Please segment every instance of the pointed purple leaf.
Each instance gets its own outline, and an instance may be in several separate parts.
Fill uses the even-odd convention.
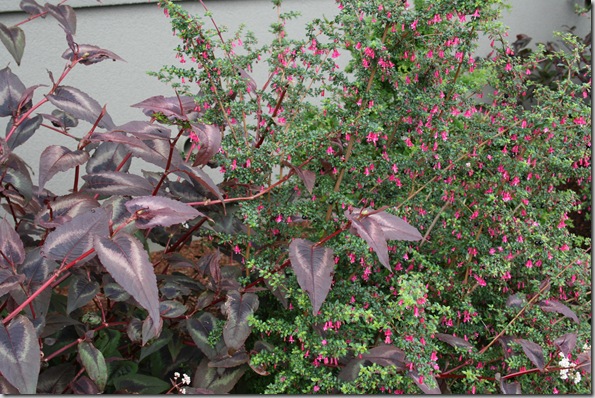
[[[504,379],[500,379],[500,387],[503,394],[508,395],[520,395],[521,393],[521,387],[519,382],[517,381],[509,383],[505,382],[505,380]]]
[[[40,113],[39,115],[43,116],[46,119],[51,122],[52,125],[56,127],[69,129],[68,128],[76,127],[78,124],[78,119],[72,115],[66,112],[59,109],[54,109],[51,114]]]
[[[370,218],[366,218],[358,220],[354,217],[349,216],[353,227],[357,232],[357,234],[367,242],[369,246],[377,255],[381,264],[385,266],[388,270],[392,271],[389,261],[388,248],[384,232],[378,223],[374,220]]]
[[[2,219],[0,222],[0,268],[7,268],[14,269],[15,266],[22,264],[25,259],[25,252],[23,243],[19,235],[6,219]]]
[[[25,35],[23,30],[19,26],[14,26],[8,27],[0,23],[0,39],[9,52],[13,57],[19,66],[24,52],[25,44]]]
[[[139,139],[160,139],[169,140],[171,135],[171,131],[163,126],[158,124],[141,121],[132,121],[123,125],[115,127],[112,131],[115,132],[124,132],[135,137]]]
[[[37,115],[31,118],[28,118],[23,121],[19,125],[7,141],[7,144],[11,150],[13,150],[27,141],[35,132],[41,125],[43,118],[41,115]],[[7,124],[7,133],[12,127],[12,123]]]
[[[75,46],[77,51],[76,53],[78,57],[80,64],[86,65],[90,65],[98,63],[107,59],[123,61],[125,61],[114,53],[108,50],[102,49],[93,45],[79,44]],[[70,48],[62,54],[62,58],[72,61],[75,53]]]
[[[235,351],[232,355],[223,355],[212,359],[208,364],[209,367],[222,368],[232,368],[243,364],[249,362],[250,358],[246,351]]]
[[[521,345],[525,354],[536,367],[543,371],[545,365],[545,361],[542,347],[535,343],[528,340],[522,339],[514,339],[514,343],[515,342]]]
[[[160,302],[159,306],[160,310],[160,315],[165,318],[176,318],[181,316],[185,314],[188,309],[185,305],[177,301],[173,300],[166,300],[161,302]]]
[[[126,157],[127,155],[131,153],[126,147],[127,146],[118,143],[110,142],[102,142],[95,150],[86,164],[86,172],[89,174],[104,172],[115,172],[120,167],[119,172],[127,172],[131,163],[131,157],[126,161],[123,166],[120,166]]]
[[[50,229],[69,221],[76,216],[84,213],[100,206],[98,201],[87,194],[79,192],[79,193],[56,197],[54,200],[47,203],[47,207],[37,214],[35,218],[35,223],[45,228]]]
[[[105,387],[108,376],[108,368],[104,357],[101,351],[96,348],[93,344],[85,341],[83,341],[78,344],[78,353],[80,361],[81,362],[90,378],[95,382],[99,390],[102,391]]]
[[[563,354],[567,357],[574,349],[576,345],[577,339],[577,333],[568,333],[561,336],[554,340],[554,345],[558,347]]]
[[[341,370],[337,376],[341,380],[347,382],[353,381],[357,379],[360,370],[365,360],[361,359],[354,358],[349,361]]]
[[[374,210],[354,208],[352,214],[355,216],[363,215],[367,218],[372,219],[381,227],[387,240],[418,241],[422,239],[422,236],[417,229],[399,217],[383,211],[366,216],[366,212],[371,212]]]
[[[34,326],[29,319],[20,315],[15,318],[6,326],[0,322],[0,372],[5,377],[8,382],[18,389],[21,394],[35,394],[40,370],[40,350],[38,341]]]
[[[53,5],[46,2],[45,6],[49,13],[51,15],[57,20],[67,34],[74,35],[76,32],[76,14],[71,6],[62,4],[58,5]]]
[[[26,280],[24,275],[16,275],[8,269],[0,268],[0,297],[1,297],[8,293],[12,290],[16,288],[20,288],[22,283]]]
[[[83,164],[89,159],[89,155],[86,151],[78,150],[72,151],[64,146],[50,145],[42,153],[40,157],[39,176],[39,191],[41,191],[47,182],[56,174]]]
[[[19,78],[11,71],[9,67],[0,70],[0,117],[11,116],[16,113],[23,93],[25,92],[26,88]]]
[[[222,194],[219,188],[209,176],[203,171],[197,168],[193,168],[189,166],[185,165],[180,165],[178,171],[173,173],[191,182],[194,182],[205,188],[210,192],[216,196],[219,200],[223,200]]]
[[[186,222],[199,216],[205,216],[192,207],[179,201],[163,197],[151,196],[143,196],[131,200],[126,203],[126,207],[131,214],[137,213],[137,218],[135,222],[137,228],[146,229],[154,227],[159,225],[165,227]]]
[[[167,98],[160,95],[158,96],[153,96],[130,107],[141,108],[147,116],[151,116],[155,113],[160,113],[168,117],[173,117],[181,119],[185,119],[187,114],[194,111],[196,105],[193,97],[187,96],[180,96],[180,99],[176,96]],[[181,102],[182,107],[179,106]]]
[[[211,313],[205,312],[197,318],[191,318],[186,321],[186,328],[193,341],[206,357],[210,359],[215,358],[217,352],[211,345],[209,341],[209,336],[215,325],[217,320]]]
[[[33,16],[40,14],[44,12],[44,8],[40,5],[34,0],[21,0],[19,7],[21,8],[21,10],[30,15]]]
[[[257,85],[255,81],[244,69],[237,67],[236,66],[236,70],[237,70],[240,77],[245,80],[247,91],[249,93],[253,93],[257,90]]]
[[[284,161],[282,164],[291,168],[302,181],[310,194],[312,194],[316,178],[316,174],[313,172],[293,165],[288,162]]]
[[[120,233],[111,239],[106,237],[96,236],[94,246],[100,261],[118,284],[122,286],[141,306],[147,310],[153,323],[152,328],[158,335],[161,323],[159,311],[159,303],[157,282],[153,267],[149,259],[148,253],[144,249],[141,243],[135,238],[125,233]]]
[[[323,247],[315,247],[313,242],[303,239],[293,239],[289,246],[289,257],[299,285],[308,295],[312,304],[313,315],[316,316],[330,290],[334,268],[333,253],[332,249]]]
[[[214,125],[196,124],[192,124],[192,131],[195,137],[195,143],[197,147],[196,157],[192,165],[194,167],[201,165],[206,165],[219,150],[221,146],[222,136],[220,129]]]
[[[366,353],[362,355],[362,359],[368,360],[381,366],[389,366],[394,365],[399,371],[403,371],[407,369],[407,364],[405,360],[405,352],[398,348],[391,345],[381,345],[371,349]]]
[[[87,94],[73,87],[65,86],[58,86],[53,94],[45,96],[53,105],[62,110],[69,113],[75,117],[86,121],[94,125],[104,110],[99,103]],[[99,128],[111,129],[115,126],[107,111],[102,117],[97,124]]]
[[[461,338],[446,334],[440,333],[436,333],[435,336],[438,340],[442,341],[456,348],[473,348],[472,344],[465,340]]]
[[[416,369],[408,372],[408,376],[412,378],[416,385],[426,394],[442,394],[435,377],[431,375],[426,376],[422,379]],[[429,387],[425,382],[425,380],[433,380],[433,385],[436,387]]]
[[[556,300],[548,299],[550,300],[544,300],[539,303],[539,305],[543,311],[548,312],[556,312],[561,314],[571,319],[579,325],[580,322],[578,318],[574,311],[573,311],[568,307],[564,304]]]
[[[86,183],[80,190],[92,193],[111,196],[114,195],[128,195],[132,196],[147,195],[151,195],[154,188],[148,180],[138,175],[119,172],[101,172],[99,173],[89,174],[82,177]]]
[[[66,314],[69,314],[76,309],[82,307],[91,301],[96,296],[99,291],[99,284],[94,281],[90,281],[85,278],[79,277],[73,278],[68,290]]]
[[[226,301],[222,309],[223,313],[227,316],[227,321],[223,329],[223,336],[226,346],[237,350],[241,348],[251,332],[251,328],[248,324],[248,318],[257,310],[259,302],[257,296],[252,293],[248,293],[242,294],[235,290],[228,292]]]
[[[97,208],[76,216],[70,221],[59,226],[47,236],[41,254],[47,258],[68,263],[74,260],[86,252],[93,248],[93,243],[94,237],[107,237],[109,234],[109,218],[105,210],[101,208]]]
[[[77,395],[96,395],[101,393],[100,389],[95,382],[86,376],[83,376],[75,380],[74,383],[71,384],[73,393]]]
[[[583,352],[577,355],[576,362],[578,364],[577,369],[580,369],[590,374],[592,366],[591,365],[591,351],[590,349],[588,350]]]

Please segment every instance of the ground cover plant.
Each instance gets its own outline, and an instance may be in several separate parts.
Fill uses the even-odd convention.
[[[18,66],[25,48],[25,25],[40,17],[54,18],[65,31],[64,71],[50,73],[49,81],[26,87],[13,64],[0,69],[0,117],[11,119],[4,137],[0,139],[0,202],[7,214],[0,222],[0,392],[5,393],[484,393],[591,393],[591,234],[575,228],[574,220],[590,220],[591,187],[591,43],[570,32],[557,34],[559,44],[523,52],[528,40],[522,33],[511,48],[498,18],[501,1],[370,1],[340,0],[338,16],[311,21],[304,39],[288,37],[285,27],[295,15],[273,0],[278,19],[270,25],[276,39],[263,45],[248,31],[227,32],[206,8],[204,15],[191,15],[179,4],[165,0],[158,2],[180,41],[175,65],[155,69],[153,76],[172,85],[172,96],[154,96],[132,106],[142,109],[147,118],[115,126],[106,107],[67,82],[70,71],[121,58],[109,50],[76,41],[76,16],[69,4],[52,5],[23,0],[20,7],[31,16],[16,26],[0,26],[0,38]],[[49,145],[41,154],[40,170],[34,175],[14,149],[35,135],[52,132],[72,137],[72,147]],[[57,173],[72,172],[72,188],[53,193],[44,187]],[[490,37],[492,52],[483,59],[474,58],[478,35]],[[133,174],[130,163],[144,161],[162,171]],[[266,68],[268,80],[258,82],[251,76],[256,68]],[[150,242],[163,246],[161,253],[150,253]],[[213,182],[212,173],[222,173],[222,183]]]

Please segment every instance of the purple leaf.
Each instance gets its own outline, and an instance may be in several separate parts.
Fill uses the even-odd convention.
[[[131,214],[137,213],[137,218],[135,222],[137,228],[146,229],[159,225],[165,227],[177,224],[183,223],[196,217],[204,215],[192,207],[179,201],[163,197],[149,196],[142,196],[126,202],[126,207]]]
[[[0,268],[0,297],[1,297],[8,293],[12,290],[16,288],[20,288],[22,283],[26,280],[24,275],[17,275],[13,274],[13,272],[8,269]]]
[[[299,285],[308,295],[312,304],[313,315],[316,316],[330,290],[334,268],[333,253],[332,249],[323,247],[315,247],[314,243],[304,239],[293,239],[289,246],[289,257]]]
[[[431,375],[425,376],[423,380],[421,379],[419,374],[416,369],[408,372],[408,376],[412,378],[416,385],[426,394],[440,394],[442,393],[434,376]],[[425,382],[426,379],[430,379],[433,380],[435,387],[429,387]]]
[[[75,381],[72,385],[72,390],[74,394],[79,395],[96,395],[101,393],[100,389],[95,382],[86,376],[82,376]]]
[[[0,222],[0,268],[7,268],[14,269],[15,266],[22,264],[25,259],[25,252],[23,243],[19,235],[6,219],[2,219]]]
[[[19,125],[7,141],[7,144],[12,151],[17,147],[21,145],[29,139],[41,125],[43,118],[41,115],[37,115],[31,118],[28,118],[23,121]],[[12,123],[7,124],[7,133],[12,127]]]
[[[367,218],[374,220],[382,229],[387,240],[418,241],[422,239],[422,236],[417,229],[399,217],[383,211],[366,216],[366,213],[372,211],[368,209],[362,209],[354,208],[352,214],[357,216],[362,215]]]
[[[104,172],[115,172],[130,152],[124,145],[112,142],[103,142],[95,150],[86,165],[86,172],[89,174]],[[128,171],[132,160],[129,158],[119,170],[120,172],[124,172]]]
[[[283,164],[290,167],[302,181],[310,194],[312,194],[315,182],[316,176],[314,172],[297,167],[293,165],[288,162],[284,161]]]
[[[61,196],[47,203],[47,207],[37,214],[35,218],[35,222],[42,227],[50,229],[69,221],[74,217],[78,215],[100,206],[98,201],[87,195],[81,192],[69,195]]]
[[[207,358],[211,359],[215,357],[217,353],[215,349],[211,345],[209,341],[209,336],[217,321],[215,317],[210,313],[204,312],[199,318],[191,318],[186,321],[186,328],[196,346],[198,347]]]
[[[528,340],[518,338],[513,341],[521,345],[525,354],[536,367],[543,371],[545,364],[545,360],[543,355],[543,351],[542,347],[535,343]]]
[[[591,372],[591,351],[590,349],[588,350],[583,352],[577,355],[576,361],[578,365],[576,370],[580,369],[590,374]]]
[[[141,139],[160,139],[169,140],[171,135],[171,131],[163,126],[156,124],[143,121],[132,121],[123,125],[115,127],[112,131],[115,132],[124,132],[134,136],[135,137]]]
[[[80,190],[92,193],[111,196],[114,195],[128,195],[132,196],[147,195],[152,195],[153,187],[148,180],[138,175],[119,172],[102,172],[98,173],[90,174],[81,177],[87,182]]]
[[[193,168],[189,166],[185,165],[180,165],[179,170],[173,173],[191,182],[194,182],[205,188],[210,192],[215,195],[218,199],[223,200],[222,194],[220,190],[211,178],[203,171],[197,168]]]
[[[406,370],[405,352],[398,348],[391,345],[381,345],[371,349],[366,353],[362,355],[362,359],[368,360],[381,366],[389,366],[393,365],[400,371]]]
[[[18,389],[21,394],[35,394],[40,368],[40,349],[36,333],[33,325],[29,319],[24,316],[20,315],[15,318],[6,326],[0,322],[0,372],[5,377],[8,382]]]
[[[49,260],[42,256],[41,255],[41,248],[38,247],[27,252],[24,263],[17,268],[18,273],[25,275],[26,281],[23,286],[27,290],[32,291],[41,285],[47,278],[51,272],[55,269],[57,265],[55,261]]]
[[[62,110],[71,114],[76,118],[84,120],[92,124],[96,123],[103,110],[99,103],[87,94],[73,87],[65,86],[58,86],[53,94],[45,96],[53,105]],[[109,114],[105,112],[97,124],[99,128],[104,128],[110,130],[115,126]]]
[[[78,119],[72,115],[59,109],[52,110],[52,114],[48,114],[40,113],[39,115],[43,116],[43,117],[51,122],[53,126],[61,128],[67,128],[76,127],[78,124]]]
[[[576,345],[577,339],[577,333],[568,333],[561,336],[554,340],[554,345],[558,347],[563,354],[568,357],[568,356],[574,349]]]
[[[218,127],[213,125],[197,124],[192,124],[192,130],[196,138],[197,151],[195,159],[192,165],[194,167],[201,165],[206,165],[219,150],[221,146],[222,134]]]
[[[83,164],[89,159],[89,155],[86,151],[78,150],[72,151],[64,146],[50,145],[42,153],[40,157],[39,176],[39,191],[41,191],[47,182],[56,174]]]
[[[99,284],[94,281],[90,281],[85,278],[79,277],[74,277],[69,287],[68,292],[66,313],[67,315],[76,309],[82,307],[91,301],[96,296],[99,291]]]
[[[67,5],[61,4],[56,6],[48,3],[44,4],[50,15],[51,15],[57,20],[67,34],[74,35],[76,32],[76,15],[72,7]]]
[[[0,39],[9,52],[13,57],[19,67],[24,52],[25,44],[25,35],[23,30],[19,26],[14,26],[8,27],[0,23]]]
[[[21,10],[32,16],[34,16],[40,14],[44,12],[44,8],[40,5],[34,0],[21,0],[20,5]]]
[[[79,44],[75,46],[77,51],[76,53],[78,57],[80,64],[87,65],[91,65],[103,61],[107,59],[123,61],[125,61],[114,53],[110,51],[103,49],[93,45]],[[68,49],[62,54],[62,58],[72,61],[74,57],[74,53],[72,49]]]
[[[361,359],[354,358],[349,361],[341,370],[337,376],[341,380],[347,382],[353,381],[357,379],[360,370],[365,360]]]
[[[521,387],[519,382],[517,381],[509,383],[506,383],[504,379],[500,379],[500,387],[503,394],[510,395],[520,395],[521,393]]]
[[[507,298],[506,305],[506,307],[515,307],[519,308],[522,307],[525,302],[524,297],[525,296],[520,293],[516,293],[512,295],[511,295]]]
[[[11,71],[9,67],[0,70],[0,117],[12,116],[18,109],[21,98],[26,89],[24,85],[18,77]]]
[[[156,276],[148,255],[139,241],[135,238],[125,233],[119,233],[111,239],[96,235],[93,245],[101,262],[117,283],[123,287],[140,305],[148,311],[150,317],[153,322],[152,328],[158,335],[161,324],[157,283]]]
[[[257,85],[255,81],[244,69],[237,67],[236,68],[237,72],[238,70],[238,75],[244,80],[245,80],[247,91],[248,93],[252,93],[256,91],[257,87]]]
[[[181,316],[185,314],[188,309],[185,305],[177,301],[173,300],[166,300],[159,303],[160,315],[165,318],[176,318]]]
[[[76,216],[70,221],[59,226],[47,236],[42,250],[41,255],[47,258],[68,263],[76,259],[84,253],[93,248],[93,242],[95,236],[105,238],[109,235],[108,216],[105,210],[101,208],[97,208]]]
[[[249,362],[250,358],[246,351],[242,350],[243,351],[237,351],[232,354],[234,355],[228,355],[226,354],[215,358],[211,360],[208,364],[209,367],[222,368],[232,368],[243,364]]]
[[[435,336],[438,340],[442,341],[456,348],[473,348],[472,344],[465,340],[461,338],[446,334],[440,333],[436,333]]]
[[[180,96],[180,99],[176,96],[167,98],[161,95],[159,96],[153,96],[130,107],[141,108],[146,115],[151,117],[155,113],[160,113],[167,117],[174,117],[180,119],[186,119],[186,114],[192,112],[196,106],[194,98],[189,96]]]
[[[227,316],[227,321],[223,329],[223,337],[227,347],[237,350],[241,348],[251,332],[251,328],[248,324],[248,318],[257,310],[259,302],[257,296],[252,293],[246,293],[242,294],[235,290],[227,292],[227,299],[221,311]]]
[[[167,164],[170,150],[169,140],[158,139],[146,140],[142,141],[134,137],[125,137],[130,141],[126,143],[128,148],[133,155],[162,168],[165,168]],[[172,159],[171,163],[174,167],[180,165],[183,161],[177,151],[172,152]]]
[[[353,227],[357,232],[357,234],[367,242],[369,246],[377,255],[381,264],[385,266],[388,270],[392,271],[389,262],[388,247],[384,233],[379,224],[374,220],[370,218],[364,218],[358,221],[355,217],[349,216],[348,217],[351,221]]]
[[[548,300],[544,300],[539,303],[539,305],[543,311],[548,312],[556,312],[561,314],[571,319],[579,325],[580,322],[576,314],[567,306],[560,302],[555,300],[550,299]]]

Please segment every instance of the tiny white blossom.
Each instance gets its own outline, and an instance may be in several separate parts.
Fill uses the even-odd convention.
[[[174,380],[176,380],[180,377],[180,373],[179,372],[175,372],[174,375]]]
[[[191,379],[187,374],[183,374],[182,383],[188,385],[190,385],[191,381]]]
[[[182,394],[186,394],[186,389],[184,388],[182,388],[181,391]]]
[[[574,376],[574,384],[578,384],[581,380],[581,374],[580,372],[576,372]]]

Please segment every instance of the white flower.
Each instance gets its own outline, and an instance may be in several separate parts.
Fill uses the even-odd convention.
[[[176,380],[180,377],[180,373],[179,372],[175,372],[174,375],[174,380]]]
[[[579,372],[575,372],[574,379],[574,384],[578,384],[581,380],[581,373]]]
[[[182,388],[181,391],[182,394],[186,394],[186,389],[184,388]]]
[[[187,374],[183,374],[182,383],[188,385],[190,385],[191,381],[191,379]]]

